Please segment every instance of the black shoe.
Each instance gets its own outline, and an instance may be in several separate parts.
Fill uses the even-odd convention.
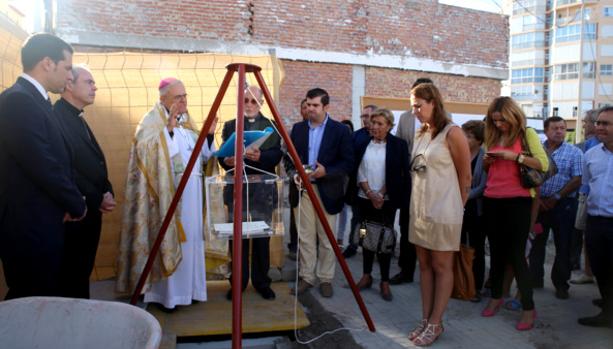
[[[343,257],[346,258],[350,258],[357,254],[357,247],[354,245],[349,245],[343,252]]]
[[[598,307],[602,309],[604,306],[604,300],[602,299],[593,299],[592,302],[593,305]]]
[[[411,283],[413,282],[413,278],[407,275],[401,271],[392,277],[389,282],[392,285],[398,285],[404,283]]]
[[[170,314],[176,311],[177,308],[167,308],[163,305],[159,303],[150,303],[156,306],[159,310],[165,313]]]
[[[476,303],[480,303],[482,299],[481,294],[480,296],[480,291],[476,292],[476,293],[474,297],[470,298],[470,302]]]
[[[556,289],[555,296],[557,298],[563,300],[565,300],[569,298],[569,293],[567,289]]]
[[[263,299],[270,300],[274,300],[276,297],[275,292],[269,287],[266,287],[258,289],[257,288],[257,292],[261,295]]]
[[[230,301],[231,301],[233,297],[232,296],[232,289],[229,289],[226,294],[226,299]],[[241,295],[243,291],[244,293],[244,288],[241,292]]]
[[[533,287],[535,289],[543,289],[544,287],[544,283],[541,279],[541,281],[538,281],[534,282]]]
[[[596,327],[609,327],[609,328],[613,327],[613,317],[610,315],[604,313],[604,311],[595,316],[579,318],[578,323],[585,326]]]

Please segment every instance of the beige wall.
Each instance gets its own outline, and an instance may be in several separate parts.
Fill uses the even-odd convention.
[[[102,279],[114,276],[124,196],[127,162],[134,131],[141,118],[159,99],[157,87],[161,78],[171,76],[178,77],[184,82],[188,96],[188,109],[197,126],[201,127],[226,72],[226,65],[237,62],[252,63],[263,68],[262,74],[274,96],[275,88],[272,84],[273,78],[273,60],[269,57],[245,57],[205,54],[145,53],[75,53],[74,63],[85,63],[92,71],[98,89],[95,104],[85,109],[85,116],[105,154],[118,206],[113,213],[104,216],[103,227],[93,278]],[[237,88],[235,75],[218,112],[219,121],[216,129],[218,147],[223,122],[236,117],[236,98]],[[257,84],[254,78],[248,76],[248,84]],[[263,112],[270,116],[267,106]]]

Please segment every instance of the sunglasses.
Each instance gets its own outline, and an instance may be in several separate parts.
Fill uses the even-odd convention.
[[[248,98],[245,98],[244,101],[245,104],[259,105],[259,102],[257,100]]]
[[[425,172],[427,167],[426,160],[424,154],[417,154],[412,160],[410,164],[410,167],[411,171],[416,172]]]

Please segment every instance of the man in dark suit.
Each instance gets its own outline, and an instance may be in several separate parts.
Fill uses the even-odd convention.
[[[72,169],[72,151],[63,136],[49,102],[47,92],[61,93],[71,76],[73,50],[70,45],[50,34],[35,34],[27,39],[21,51],[21,56],[24,72],[14,85],[0,95],[0,257],[3,263],[8,290],[7,299],[30,296],[60,296],[59,278],[64,242],[64,221],[81,219],[86,213],[85,202],[74,181]]]
[[[308,120],[296,123],[291,132],[291,138],[303,164],[311,170],[310,175],[319,203],[323,206],[329,225],[335,228],[336,216],[343,208],[347,177],[352,168],[354,158],[350,131],[345,125],[332,119],[327,112],[329,107],[329,96],[327,92],[319,87],[307,92]],[[320,291],[323,297],[331,297],[333,293],[331,282],[333,278],[336,261],[331,244],[317,216],[312,203],[307,194],[303,191],[301,198],[300,210],[295,213],[300,222],[298,226],[300,241],[300,266],[299,271],[300,280],[298,286],[293,292],[297,294],[301,294],[314,285],[318,278],[320,282]],[[288,174],[296,177],[295,169]]]
[[[275,299],[276,295],[270,287],[271,279],[267,276],[270,264],[269,237],[261,237],[250,239],[243,239],[242,250],[242,290],[246,289],[249,279],[249,241],[251,241],[252,248],[251,255],[251,281],[254,288],[264,299],[271,300]],[[259,148],[246,147],[245,152],[245,164],[251,167],[245,168],[246,174],[262,174],[263,171],[275,174],[275,168],[280,161],[282,156],[280,145],[280,139],[275,130]],[[244,131],[262,130],[273,126],[272,122],[263,116],[260,111],[263,100],[262,91],[253,85],[245,90],[244,108],[245,106]],[[266,205],[257,205],[258,202],[269,202],[278,198],[269,197],[270,191],[266,191],[262,183],[252,183],[249,188],[249,200],[250,212],[243,212],[243,218],[248,213],[256,220],[265,220],[272,216],[272,211],[267,210]],[[235,132],[236,119],[225,122],[222,133],[222,138],[224,142]],[[232,214],[233,210],[233,185],[229,185],[224,188],[224,202]],[[219,157],[220,165],[226,170],[234,169],[235,163],[235,157]],[[244,202],[246,202],[247,191],[243,188]],[[230,301],[232,297],[231,289],[226,296]],[[243,210],[248,206],[244,204]]]
[[[93,104],[97,88],[91,72],[83,66],[75,66],[72,70],[72,80],[68,82],[61,99],[54,104],[54,112],[66,138],[74,151],[73,167],[77,186],[86,199],[88,210],[86,217],[82,221],[66,223],[65,244],[61,276],[62,296],[77,298],[89,298],[89,278],[93,269],[100,236],[102,221],[102,213],[107,213],[112,211],[116,205],[114,198],[111,184],[108,179],[108,173],[104,155],[100,147],[83,116],[83,107]]]
[[[363,145],[365,146],[369,143],[371,138],[370,129],[370,122],[371,114],[379,108],[372,104],[364,107],[360,116],[362,124],[362,128],[361,128],[352,134],[352,141],[354,150]],[[352,206],[352,216],[349,235],[349,243],[342,255],[346,258],[350,258],[357,253],[358,246],[356,242],[354,242],[355,238],[354,236],[357,225],[363,220],[360,214],[359,207],[349,195],[348,197],[347,203]],[[357,166],[360,164],[355,164],[353,165]]]

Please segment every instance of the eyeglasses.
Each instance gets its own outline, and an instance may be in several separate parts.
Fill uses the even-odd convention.
[[[259,105],[260,104],[257,100],[248,98],[245,98],[244,101],[245,104]]]
[[[187,94],[180,94],[182,95],[177,95],[173,96],[173,100],[176,101],[178,101],[182,99],[186,99],[187,98]]]
[[[613,124],[613,123],[612,123],[608,121],[604,121],[598,120],[600,121],[595,121],[594,124],[596,126],[600,126],[607,127]]]
[[[411,171],[416,172],[425,172],[426,168],[427,168],[426,159],[424,155],[425,154],[417,154],[412,160],[410,166]]]

